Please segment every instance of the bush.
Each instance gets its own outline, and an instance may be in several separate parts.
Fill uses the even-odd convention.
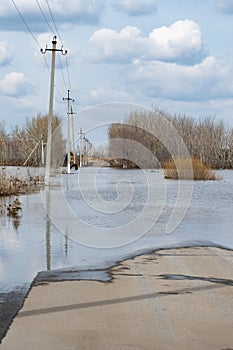
[[[168,179],[183,179],[206,180],[214,180],[219,179],[215,176],[217,175],[212,171],[210,166],[202,162],[201,160],[192,158],[183,159],[181,158],[176,158],[178,159],[168,161],[163,164],[163,169],[165,178]]]

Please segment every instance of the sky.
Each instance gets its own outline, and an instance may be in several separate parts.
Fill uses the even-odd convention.
[[[63,100],[67,95],[68,88],[73,102],[76,129],[81,128],[86,131],[93,129],[92,136],[106,124],[123,120],[129,112],[140,106],[147,108],[159,108],[171,114],[184,114],[197,118],[214,117],[218,120],[223,119],[229,126],[233,125],[233,0],[62,0],[1,0],[0,5],[0,122],[5,122],[8,130],[16,125],[23,126],[26,119],[35,116],[39,113],[47,114],[49,106],[51,52],[41,53],[40,49],[51,48],[53,36],[57,35],[57,49],[69,50],[66,56],[59,50],[56,55],[54,110],[65,123],[67,116],[67,102]]]

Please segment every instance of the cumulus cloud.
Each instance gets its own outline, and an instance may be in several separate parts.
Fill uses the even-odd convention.
[[[233,0],[218,0],[216,3],[218,9],[223,12],[228,13],[233,13]]]
[[[186,61],[193,60],[203,52],[203,41],[201,32],[200,28],[198,24],[191,20],[185,19],[187,20],[180,20],[168,27],[166,26],[156,29],[151,32],[149,36],[149,49],[151,52],[152,58],[163,60],[181,60]]]
[[[0,66],[2,66],[10,64],[12,60],[12,51],[10,47],[7,42],[3,41],[1,41],[0,44]]]
[[[90,39],[90,43],[97,49],[93,56],[96,61],[128,63],[132,60],[143,58],[149,60],[178,61],[188,64],[198,61],[203,54],[204,48],[200,27],[194,21],[186,19],[187,20],[180,20],[168,27],[164,26],[153,30],[148,37],[142,37],[140,30],[136,27],[128,26],[118,32],[108,29],[102,29],[95,31]]]
[[[33,91],[33,86],[23,73],[11,72],[6,75],[3,80],[0,80],[0,89],[1,93],[8,96],[17,97],[23,96],[29,94]]]
[[[229,78],[233,73],[233,68],[232,64],[225,60],[219,60],[214,57],[210,56],[204,59],[201,63],[191,66],[180,65],[173,63],[168,63],[156,61],[150,62],[135,62],[130,75],[130,84],[134,84],[136,89],[143,89],[143,92],[148,96],[156,98],[166,98],[176,100],[206,100],[231,97],[233,93],[233,87],[230,79]]]
[[[93,24],[97,23],[102,12],[106,4],[106,0],[55,0],[49,1],[49,6],[48,8],[47,2],[39,0],[39,4],[49,23],[54,28],[53,22],[51,18],[49,7],[57,23],[64,24]],[[26,0],[16,0],[15,3],[18,9],[26,21],[34,31],[44,31],[47,27],[44,18],[36,1]],[[26,30],[26,28],[22,21],[20,20],[19,15],[13,5],[9,0],[1,0],[0,5],[0,29],[16,30]]]
[[[150,14],[156,12],[157,8],[157,6],[155,0],[114,0],[113,3],[114,8],[121,11],[125,12],[131,16],[138,16]]]
[[[124,28],[119,32],[114,31],[116,30],[104,29],[97,30],[90,39],[90,43],[98,50],[93,54],[93,59],[97,61],[114,62],[123,62],[128,63],[132,59],[142,54],[144,45],[144,40],[141,36],[141,31],[136,27],[128,26]]]

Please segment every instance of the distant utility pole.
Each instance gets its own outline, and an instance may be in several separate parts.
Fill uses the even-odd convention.
[[[72,147],[71,147],[73,152],[75,153],[75,136],[74,121],[74,115],[77,113],[73,112],[72,106],[71,105],[71,110],[70,112],[72,124]]]
[[[67,152],[67,173],[70,174],[70,152],[71,148],[70,141],[70,121],[71,109],[70,104],[71,100],[73,102],[75,101],[71,98],[70,97],[70,90],[68,90],[68,96],[69,97],[65,98],[62,99],[67,101],[67,111],[68,125],[68,129]]]
[[[47,48],[47,44],[45,49],[41,49],[41,51],[44,55],[48,50],[52,52],[51,72],[50,85],[50,96],[49,105],[48,124],[47,137],[46,158],[45,179],[44,181],[46,186],[50,185],[49,184],[50,177],[51,159],[51,148],[52,126],[53,109],[54,91],[54,84],[55,66],[55,62],[56,52],[60,52],[64,55],[66,55],[68,50],[64,50],[61,46],[61,50],[56,48],[57,43],[57,39],[54,35],[52,42],[52,47],[51,49]]]
[[[80,168],[82,168],[83,164],[83,133],[81,128],[80,130]]]

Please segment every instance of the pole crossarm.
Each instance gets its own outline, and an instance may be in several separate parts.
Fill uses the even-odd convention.
[[[60,52],[64,55],[66,55],[68,51],[63,49],[63,47],[62,45],[60,49],[59,49],[52,47],[54,48],[48,48],[46,44],[46,46],[45,49],[41,48],[41,53],[44,54],[48,51],[53,51]],[[58,37],[54,36],[52,42],[53,46],[57,44],[57,38]]]

